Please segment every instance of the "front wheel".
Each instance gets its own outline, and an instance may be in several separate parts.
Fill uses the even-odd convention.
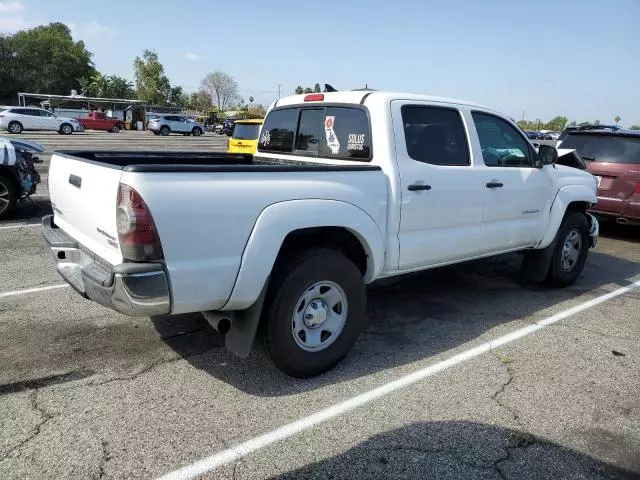
[[[9,133],[15,134],[19,134],[23,132],[23,127],[21,123],[16,121],[13,121],[9,123],[8,128]]]
[[[4,218],[10,214],[13,210],[16,204],[17,199],[17,195],[15,187],[13,183],[6,176],[0,175],[0,219]]]
[[[119,132],[121,129],[119,125],[114,125],[111,130],[112,133],[119,133]]]
[[[349,259],[337,251],[316,248],[287,262],[275,274],[270,288],[260,329],[262,349],[278,368],[288,375],[298,378],[306,378],[328,371],[347,355],[363,327],[366,316],[366,290],[361,273]]]
[[[73,128],[70,124],[64,123],[66,124],[62,124],[59,131],[63,134],[65,135],[69,135],[72,134],[73,130]]]
[[[192,133],[194,136],[198,136],[202,135],[202,131],[199,127],[195,127],[194,129],[193,127]]]
[[[583,270],[589,250],[589,228],[587,218],[583,213],[577,212],[567,213],[558,231],[556,243],[548,274],[547,275],[546,282],[552,286],[563,287],[570,285],[576,280]]]

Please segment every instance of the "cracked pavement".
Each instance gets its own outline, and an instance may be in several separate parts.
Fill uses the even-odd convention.
[[[328,374],[310,380],[293,380],[278,373],[258,354],[241,361],[225,351],[223,341],[198,314],[148,319],[124,317],[83,299],[69,289],[53,290],[0,299],[0,479],[151,479],[530,324],[640,279],[640,230],[605,227],[598,248],[591,253],[582,279],[569,289],[552,290],[520,280],[517,255],[422,273],[373,285],[369,294],[369,325],[346,360]],[[640,289],[636,289],[336,418],[242,458],[202,477],[208,479],[345,479],[376,478],[597,479],[640,478]],[[37,229],[0,230],[0,292],[59,283]],[[25,212],[36,221],[42,210],[27,205]],[[71,141],[92,143],[80,134]]]

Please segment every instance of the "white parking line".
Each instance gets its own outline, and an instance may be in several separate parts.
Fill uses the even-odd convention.
[[[16,225],[0,226],[0,230],[16,229],[21,228],[38,227],[42,225],[41,223],[36,223],[32,224],[20,224]]]
[[[60,284],[56,285],[26,289],[18,290],[0,293],[0,298],[10,297],[15,296],[44,291],[65,288],[70,286],[67,284]]]
[[[257,451],[288,438],[401,389],[409,386],[454,366],[479,356],[491,350],[526,336],[559,321],[626,293],[640,286],[640,280],[627,286],[585,302],[510,333],[460,353],[448,359],[429,366],[327,408],[227,449],[162,476],[157,480],[179,480],[196,478]]]

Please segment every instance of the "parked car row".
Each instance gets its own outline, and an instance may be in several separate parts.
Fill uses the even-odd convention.
[[[531,140],[556,140],[560,137],[560,133],[556,132],[550,132],[530,131],[525,131],[525,135]]]

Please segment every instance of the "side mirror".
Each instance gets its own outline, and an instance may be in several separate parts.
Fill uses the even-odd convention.
[[[540,162],[543,166],[546,165],[555,165],[558,159],[558,154],[557,149],[548,145],[541,145],[538,149],[538,158]]]

